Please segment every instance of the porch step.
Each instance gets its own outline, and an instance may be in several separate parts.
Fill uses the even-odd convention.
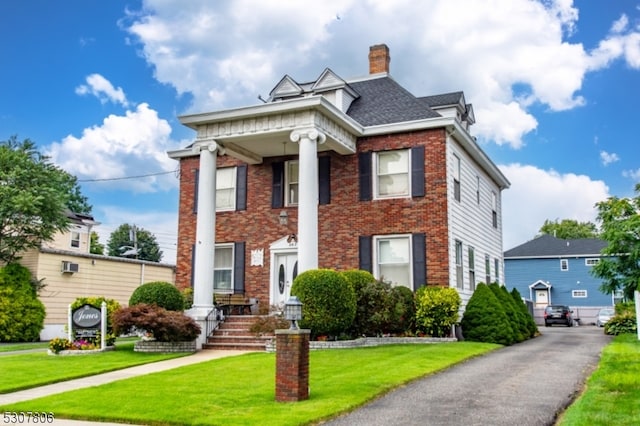
[[[207,342],[203,344],[203,349],[234,350],[265,351],[266,347],[266,343],[274,337],[274,335],[265,335],[257,336],[249,330],[255,320],[260,317],[249,315],[232,315],[226,317],[216,330],[207,338]]]

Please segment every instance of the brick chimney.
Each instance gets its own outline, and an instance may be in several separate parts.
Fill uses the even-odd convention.
[[[386,44],[379,44],[370,47],[369,57],[369,70],[370,74],[374,74],[386,72],[387,74],[389,71],[389,66],[390,60],[389,49]]]

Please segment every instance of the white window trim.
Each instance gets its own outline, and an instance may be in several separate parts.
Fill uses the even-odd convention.
[[[298,163],[298,175],[296,183],[298,183],[298,196],[300,191],[299,182],[299,160],[289,160],[285,161],[284,168],[284,205],[289,207],[298,206],[298,203],[294,203],[290,201],[290,194],[289,187],[291,183],[290,179],[291,177],[289,172],[289,168],[290,164]]]
[[[381,279],[380,269],[378,260],[379,256],[379,241],[383,240],[398,239],[407,239],[409,243],[409,260],[408,264],[409,272],[409,283],[400,283],[413,290],[413,283],[414,279],[413,274],[413,246],[411,234],[392,234],[390,235],[383,235],[373,236],[373,256],[374,277],[377,279]],[[396,285],[392,283],[392,287]]]
[[[457,155],[453,153],[453,170],[454,192],[454,198],[456,202],[461,202],[462,198],[461,190],[462,192],[461,183],[461,158]],[[456,191],[456,187],[459,189]]]
[[[236,205],[237,183],[237,167],[229,167],[219,168],[215,171],[217,175],[219,171],[233,169],[232,183],[231,187],[222,188],[218,188],[218,183],[221,180],[216,177],[216,192],[220,189],[233,189],[232,206],[228,207],[218,207],[216,202],[216,212],[232,211],[236,211]]]
[[[463,290],[464,288],[464,247],[462,241],[455,239],[454,242],[454,260],[456,271],[456,288]],[[460,259],[458,259],[458,246],[460,249]],[[474,258],[475,261],[475,255]]]
[[[568,271],[569,269],[569,264],[568,259],[560,259],[560,270],[563,271]]]
[[[585,261],[585,266],[594,266],[599,263],[600,259],[598,258],[586,258]]]
[[[394,199],[411,198],[412,191],[411,166],[412,162],[411,153],[411,149],[405,148],[407,149],[400,149],[384,151],[378,151],[373,153],[372,169],[373,189],[373,199],[375,200]],[[400,152],[403,151],[407,152],[407,194],[392,195],[386,196],[380,196],[379,193],[378,159],[378,155],[395,152]]]
[[[475,248],[470,246],[469,246],[467,251],[468,255],[468,265],[469,269],[468,273],[469,277],[469,284],[470,290],[474,291],[476,286],[476,281],[475,252]]]
[[[80,248],[81,244],[81,241],[82,237],[80,231],[76,231],[72,230],[70,233],[70,247],[76,249]],[[77,242],[77,245],[74,245],[74,242]],[[74,238],[75,235],[77,235],[77,238]]]
[[[572,298],[586,298],[588,297],[588,293],[587,290],[572,290]]]
[[[231,269],[230,288],[228,289],[217,289],[215,286],[215,270],[229,270],[226,268],[216,268],[214,262],[214,292],[221,294],[232,294],[234,290],[234,272],[235,250],[235,245],[232,243],[222,243],[220,244],[215,244],[214,250],[221,248],[231,248],[232,253],[231,258],[231,264],[230,271]]]

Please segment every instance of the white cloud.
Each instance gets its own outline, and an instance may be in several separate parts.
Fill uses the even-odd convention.
[[[629,178],[633,180],[637,183],[640,183],[640,167],[639,169],[633,170],[626,170],[622,172],[623,177]]]
[[[98,98],[102,104],[109,102],[119,104],[125,107],[129,105],[124,92],[120,87],[116,88],[105,78],[99,74],[95,73],[86,77],[86,84],[80,85],[75,89],[75,93],[79,95],[84,95],[91,94]]]
[[[607,67],[614,59],[623,58],[631,66],[640,66],[640,35],[622,17],[612,25],[610,32],[593,52],[587,52],[582,44],[569,42],[568,38],[579,29],[578,10],[571,0],[540,1],[520,0],[493,0],[488,2],[436,0],[428,2],[412,2],[405,0],[330,1],[318,2],[291,0],[268,2],[257,0],[212,3],[207,0],[193,0],[188,3],[146,0],[142,11],[130,14],[121,24],[141,45],[143,55],[154,68],[156,79],[194,97],[191,111],[197,112],[257,103],[258,94],[265,95],[285,73],[303,81],[315,78],[322,70],[316,68],[320,62],[349,79],[355,68],[360,76],[367,73],[368,46],[384,42],[391,47],[391,74],[418,96],[463,89],[474,106],[479,124],[474,130],[480,138],[520,148],[524,135],[537,128],[537,121],[528,108],[541,103],[553,111],[575,108],[588,102],[580,94],[585,73]]]
[[[600,157],[603,165],[606,166],[612,163],[616,162],[620,160],[619,156],[615,153],[609,153],[605,151],[601,151],[600,153]]]
[[[171,127],[167,121],[159,118],[157,112],[149,108],[146,103],[141,103],[135,110],[127,111],[124,116],[110,115],[104,119],[103,123],[84,130],[81,137],[69,135],[60,142],[52,143],[46,151],[52,161],[81,181],[85,180],[100,179],[106,181],[99,183],[104,187],[125,189],[134,192],[152,192],[177,187],[177,181],[172,174],[153,176],[140,179],[114,180],[119,178],[174,171],[177,165],[175,161],[167,157],[166,151],[184,146],[185,142],[176,142],[170,139]]]
[[[552,170],[544,170],[531,165],[512,164],[499,166],[501,170],[511,182],[511,187],[502,193],[502,202],[504,246],[505,251],[524,243],[535,237],[545,220],[570,219],[582,222],[589,221],[596,223],[597,210],[595,204],[606,199],[610,196],[608,187],[603,181],[593,180],[587,176],[570,173],[562,174]]]

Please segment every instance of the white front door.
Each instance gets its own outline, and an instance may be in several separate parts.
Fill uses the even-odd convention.
[[[291,287],[296,276],[297,276],[298,262],[296,253],[284,253],[275,255],[274,274],[272,278],[272,305],[278,305],[283,304],[289,299]]]
[[[536,306],[541,307],[539,306],[546,307],[548,304],[549,299],[548,296],[548,290],[536,290],[535,293],[536,298],[535,302]]]

